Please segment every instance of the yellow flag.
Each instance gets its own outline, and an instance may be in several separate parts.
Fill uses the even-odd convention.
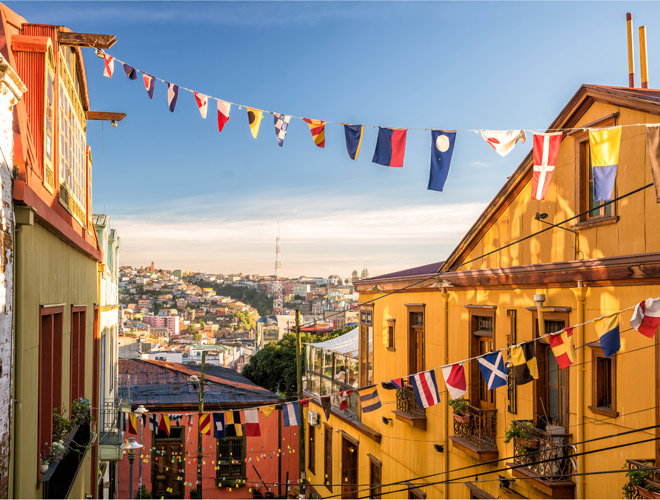
[[[589,136],[591,155],[591,159],[592,167],[610,166],[618,164],[620,146],[621,132],[621,127],[600,130],[589,130]]]
[[[256,139],[258,135],[261,121],[263,117],[263,110],[246,107],[250,129],[254,138]]]
[[[271,405],[269,406],[260,407],[259,410],[262,414],[264,414],[267,419],[273,412],[276,408],[275,405]]]

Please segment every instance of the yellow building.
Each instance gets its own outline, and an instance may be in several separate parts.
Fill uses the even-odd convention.
[[[360,293],[359,386],[376,383],[383,407],[370,413],[340,411],[335,405],[327,421],[316,397],[306,415],[307,480],[316,496],[411,498],[590,498],[619,497],[627,478],[620,470],[627,460],[659,459],[654,439],[660,432],[652,428],[660,419],[659,346],[630,328],[631,308],[620,315],[621,351],[608,358],[603,355],[592,320],[636,305],[644,299],[660,296],[660,233],[656,229],[660,214],[648,160],[645,123],[660,123],[660,91],[583,85],[547,129],[572,129],[563,133],[556,167],[544,201],[532,200],[533,155],[531,151],[445,262],[359,281],[356,286]],[[506,357],[507,347],[586,322],[572,331],[578,359],[571,367],[561,371],[546,339],[535,341],[539,375],[533,382],[518,386],[510,376],[507,386],[487,391],[476,358],[463,364],[467,378],[467,419],[454,419],[440,367],[501,349]],[[588,127],[598,128],[623,125],[614,203],[604,206],[592,198]],[[379,383],[435,368],[441,403],[426,409],[418,407],[411,388],[387,390]],[[307,387],[317,394],[332,394],[333,368],[328,368],[326,386]],[[505,438],[518,427],[512,422],[530,421],[533,426],[510,441]],[[320,414],[319,425],[309,425],[309,411]]]

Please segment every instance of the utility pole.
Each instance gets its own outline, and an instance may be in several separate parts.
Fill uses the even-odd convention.
[[[304,430],[303,409],[301,401],[303,397],[302,376],[301,342],[300,321],[300,314],[299,309],[296,309],[296,355],[297,377],[297,385],[299,416],[301,423],[299,427],[299,470],[300,474],[299,489],[299,498],[304,498],[304,487],[303,482],[305,478],[305,453]]]
[[[202,435],[200,422],[204,409],[204,388],[205,362],[207,351],[203,349],[202,354],[202,358],[200,374],[200,384],[198,394],[199,394],[198,419],[198,436],[197,459],[197,498],[199,499],[203,498],[202,489],[202,461],[203,457],[202,452]]]

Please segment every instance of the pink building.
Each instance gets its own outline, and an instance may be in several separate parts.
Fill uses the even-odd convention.
[[[144,323],[150,325],[152,329],[155,328],[167,328],[170,332],[171,336],[179,336],[179,316],[145,316],[143,320]]]

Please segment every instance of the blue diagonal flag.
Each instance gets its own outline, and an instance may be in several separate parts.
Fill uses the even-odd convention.
[[[431,130],[431,152],[430,175],[429,179],[428,190],[442,191],[448,174],[454,147],[456,132],[450,132],[442,130]]]
[[[173,84],[168,82],[167,84],[168,86],[167,96],[168,100],[168,107],[171,112],[174,112],[177,102],[178,96],[179,86]]]
[[[496,352],[484,355],[478,359],[479,367],[482,375],[487,384],[488,391],[507,384],[508,369],[504,364],[502,353],[502,350]]]
[[[361,147],[363,137],[364,129],[364,125],[353,125],[345,124],[344,126],[346,146],[349,157],[353,160],[357,160]]]
[[[216,439],[221,438],[225,438],[224,413],[220,412],[216,412],[218,413],[213,413],[213,435]]]

